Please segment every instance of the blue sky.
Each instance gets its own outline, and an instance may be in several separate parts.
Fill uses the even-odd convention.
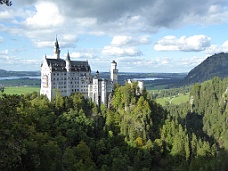
[[[65,58],[68,50],[72,60],[88,60],[92,70],[109,71],[111,61],[116,59],[119,71],[126,72],[188,72],[208,57],[216,53],[223,52],[228,52],[228,4],[227,0],[209,0],[205,1],[193,0],[189,1],[171,0],[117,0],[113,1],[101,0],[76,0],[72,1],[54,0],[12,0],[13,4],[10,8],[4,5],[0,5],[0,69],[11,70],[15,70],[38,71],[45,55],[50,58],[53,57],[53,48],[56,36],[57,35],[61,50],[61,58]]]

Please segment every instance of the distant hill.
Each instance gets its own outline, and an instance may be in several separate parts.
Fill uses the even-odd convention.
[[[220,54],[215,54],[209,57],[200,64],[190,71],[183,81],[181,81],[181,85],[188,85],[193,84],[198,82],[202,82],[206,80],[212,79],[213,77],[217,76],[221,78],[228,77],[228,53],[218,53]]]
[[[22,77],[31,76],[40,76],[40,71],[9,71],[1,69],[0,70],[0,77],[20,77],[24,76]]]

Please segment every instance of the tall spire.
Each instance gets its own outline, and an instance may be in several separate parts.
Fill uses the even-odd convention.
[[[58,44],[57,34],[56,37],[55,47],[59,49],[59,42]]]
[[[59,59],[60,57],[60,49],[57,37],[57,36],[56,34],[56,39],[54,47],[54,55],[56,59]]]
[[[69,60],[70,62],[70,58],[69,49],[67,55],[66,60]]]

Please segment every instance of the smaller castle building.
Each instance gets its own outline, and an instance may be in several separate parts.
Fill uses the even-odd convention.
[[[111,66],[110,75],[110,79],[100,78],[99,73],[99,71],[97,71],[94,77],[91,82],[88,86],[88,97],[92,99],[92,101],[99,105],[104,104],[108,105],[109,100],[113,91],[114,91],[114,87],[118,82],[118,74],[117,63],[114,61],[112,61]]]
[[[142,94],[145,88],[144,87],[144,82],[139,80],[134,80],[128,79],[127,82],[129,84],[133,84],[131,83],[137,82],[137,86],[138,88],[135,93],[138,95]]]

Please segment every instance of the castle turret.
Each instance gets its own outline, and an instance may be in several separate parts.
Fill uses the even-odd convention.
[[[56,39],[54,47],[54,56],[56,59],[60,59],[60,49],[59,44],[56,36]]]
[[[112,84],[117,84],[118,82],[118,74],[117,63],[113,60],[111,63],[110,77],[112,82],[114,83]]]
[[[66,67],[65,65],[67,72],[67,78],[71,78],[71,62],[69,52],[68,50],[67,56],[65,61],[66,63]],[[67,87],[66,85],[67,91],[66,89],[67,93],[66,95],[69,96],[72,92],[72,87],[71,82],[73,82],[69,79],[67,79],[66,83]]]
[[[66,62],[66,68],[67,72],[69,72],[71,68],[71,62],[69,52],[67,53]]]
[[[97,69],[95,77],[96,78],[98,79],[99,77],[99,71]]]

